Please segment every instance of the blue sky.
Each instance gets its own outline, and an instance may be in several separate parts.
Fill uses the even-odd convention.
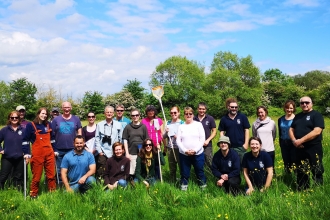
[[[117,93],[128,80],[136,78],[148,89],[149,77],[159,63],[174,55],[180,55],[204,64],[208,69],[216,52],[223,51],[231,51],[241,57],[251,55],[255,64],[260,68],[261,72],[271,68],[277,68],[289,75],[302,74],[314,69],[330,71],[330,0],[257,0],[253,1],[225,0],[165,0],[161,1],[151,0],[121,0],[117,1],[93,0],[0,0],[0,80],[7,82],[23,77],[36,84],[41,92],[51,87],[60,92],[75,97],[82,97],[85,91],[100,91],[103,95]]]

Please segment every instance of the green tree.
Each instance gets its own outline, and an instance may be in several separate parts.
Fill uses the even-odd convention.
[[[105,105],[109,105],[115,107],[118,103],[123,104],[126,110],[127,110],[126,114],[128,114],[129,111],[135,108],[137,108],[136,101],[132,95],[131,93],[124,89],[123,90],[117,93],[111,95],[107,95],[104,99],[104,101]]]
[[[11,105],[12,109],[14,109],[19,105],[24,105],[26,108],[26,114],[27,118],[31,118],[34,117],[35,113],[36,96],[37,88],[34,83],[29,82],[25,76],[24,78],[20,78],[9,83],[11,100]]]
[[[123,89],[128,91],[131,94],[135,101],[135,107],[140,109],[143,108],[143,105],[145,97],[145,87],[144,89],[141,85],[141,82],[139,81],[135,78],[134,80],[126,80],[128,81],[123,87]]]
[[[101,92],[96,91],[92,92],[93,91],[86,91],[84,95],[82,101],[81,106],[83,110],[82,114],[85,115],[89,112],[87,111],[92,111],[96,114],[102,113],[104,112],[104,108],[105,106],[103,102],[103,97]]]
[[[308,72],[303,75],[299,74],[294,76],[293,79],[295,84],[301,86],[305,87],[307,91],[313,90],[314,89],[318,87],[324,83],[330,82],[330,72],[326,71],[317,70],[313,70]]]
[[[275,82],[279,83],[283,85],[287,85],[295,83],[294,82],[292,77],[288,75],[284,74],[280,70],[276,68],[277,69],[270,69],[265,71],[262,77],[262,81],[265,82]]]
[[[42,87],[38,87],[37,95],[37,105],[36,103],[37,108],[42,107],[46,107],[50,112],[53,107],[61,107],[61,101],[57,91],[51,86],[48,86],[47,90]]]
[[[7,115],[10,111],[11,110],[10,105],[10,99],[11,101],[10,94],[10,89],[8,85],[3,81],[0,81],[0,103],[1,101],[0,110],[0,115],[3,117],[0,117],[0,125],[4,125],[7,121]]]

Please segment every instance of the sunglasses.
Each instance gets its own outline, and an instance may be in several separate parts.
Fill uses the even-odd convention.
[[[301,101],[300,104],[302,105],[306,104],[307,105],[311,103],[308,101]]]
[[[173,114],[177,114],[179,112],[170,112],[171,116]]]
[[[95,116],[86,116],[89,118],[95,118]]]
[[[194,114],[192,113],[185,113],[186,116],[189,116],[187,115],[191,116]]]
[[[116,110],[116,112],[124,112],[124,110]]]
[[[10,117],[11,120],[19,119],[19,117]]]
[[[134,114],[136,115],[131,115],[131,117],[138,117],[140,115],[138,114]]]
[[[152,146],[152,144],[145,144],[144,146],[148,147],[146,146]]]
[[[238,109],[238,106],[228,106],[232,109]]]

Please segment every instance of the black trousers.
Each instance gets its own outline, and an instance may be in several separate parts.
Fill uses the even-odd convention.
[[[11,158],[7,158],[3,156],[2,157],[1,162],[0,181],[0,188],[3,189],[6,182],[8,178],[12,171],[12,175],[11,177],[13,186],[19,188],[17,189],[21,190],[23,189],[24,181],[24,159],[22,155],[22,157],[17,159]]]

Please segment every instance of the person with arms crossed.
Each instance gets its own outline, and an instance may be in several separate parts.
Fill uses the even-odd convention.
[[[311,170],[311,174],[316,184],[323,185],[323,176],[324,170],[322,161],[323,157],[322,138],[322,132],[325,127],[324,120],[323,116],[318,112],[313,109],[313,104],[311,98],[307,96],[300,98],[300,105],[302,109],[302,112],[298,113],[294,118],[289,131],[289,134],[294,146],[296,147],[297,175],[298,190],[308,189],[310,186],[309,174]]]

